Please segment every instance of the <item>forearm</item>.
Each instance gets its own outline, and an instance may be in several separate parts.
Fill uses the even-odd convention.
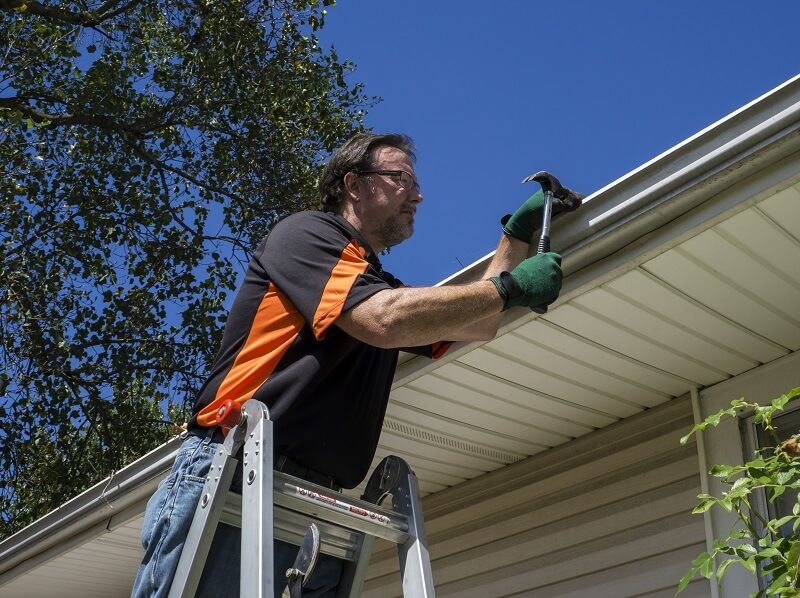
[[[444,340],[459,340],[457,331],[469,325],[500,313],[504,303],[492,281],[484,280],[466,285],[443,287],[403,288],[381,291],[340,316],[336,324],[350,335],[375,346],[390,348],[421,346]]]
[[[530,245],[510,236],[503,234],[499,242],[494,256],[484,272],[481,278],[488,278],[499,275],[503,271],[510,271],[526,258],[530,249]]]
[[[523,260],[527,257],[530,248],[529,244],[504,234],[500,240],[493,258],[482,275],[483,280],[497,275],[504,271],[511,271]],[[449,340],[487,340],[494,337],[500,324],[503,311],[491,314],[480,320],[463,325],[456,330],[452,331]]]

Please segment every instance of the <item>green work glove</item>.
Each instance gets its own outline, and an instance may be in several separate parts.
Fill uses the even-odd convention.
[[[544,193],[540,190],[523,203],[521,207],[512,215],[507,215],[501,219],[504,232],[509,235],[530,244],[535,232],[541,228],[543,215]],[[580,206],[585,195],[563,188],[553,197],[552,214],[554,216],[563,212],[574,211]]]
[[[498,276],[490,278],[497,288],[498,292],[504,301],[504,310],[516,306],[534,307],[548,305],[557,299],[562,285],[561,255],[550,252],[537,254],[521,262],[511,273],[503,272]]]

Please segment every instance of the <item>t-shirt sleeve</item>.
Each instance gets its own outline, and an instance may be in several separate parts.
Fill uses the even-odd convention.
[[[363,301],[378,291],[391,288],[389,284],[381,278],[379,272],[366,258],[366,251],[356,240],[351,238],[337,223],[324,215],[311,212],[294,215],[277,224],[267,238],[258,258],[271,282],[288,298],[312,329],[317,339],[322,339],[341,313]]]
[[[415,347],[402,348],[401,350],[414,354],[424,356],[433,359],[438,359],[447,353],[447,352],[453,344],[453,341],[440,341],[430,345],[426,345]]]

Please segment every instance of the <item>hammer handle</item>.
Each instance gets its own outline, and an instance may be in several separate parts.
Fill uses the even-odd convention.
[[[545,190],[545,199],[543,208],[543,220],[542,231],[538,245],[537,254],[545,253],[550,251],[550,226],[552,211],[552,192],[549,190]],[[535,313],[540,314],[546,313],[548,309],[545,304],[540,306],[535,306],[531,308]]]
[[[549,236],[543,236],[539,239],[537,254],[545,253],[550,251],[550,240]],[[548,308],[545,304],[540,306],[536,306],[531,309],[538,314],[542,314],[547,313]]]
[[[538,254],[550,252],[550,240],[549,236],[542,236],[539,241],[537,253]]]

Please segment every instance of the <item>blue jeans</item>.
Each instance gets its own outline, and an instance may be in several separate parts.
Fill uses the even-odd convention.
[[[145,553],[133,586],[132,598],[165,598],[168,594],[180,557],[217,445],[212,439],[189,436],[181,446],[169,476],[162,481],[146,507],[141,539]],[[240,552],[240,529],[220,523],[214,537],[196,595],[203,598],[235,598],[239,596]],[[313,574],[303,589],[303,595],[312,598],[335,597],[343,561],[322,555]],[[298,551],[298,547],[276,540],[274,547],[275,598],[280,597],[285,585],[284,572],[291,567]]]

